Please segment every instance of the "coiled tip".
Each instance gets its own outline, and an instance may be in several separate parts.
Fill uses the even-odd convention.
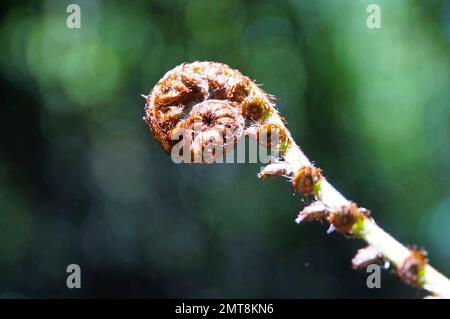
[[[170,153],[175,144],[183,140],[191,142],[190,149],[192,156],[203,152],[212,145],[215,151],[205,152],[213,157],[223,155],[216,151],[218,143],[222,143],[223,154],[240,139],[246,130],[257,131],[269,124],[264,122],[272,115],[278,113],[273,102],[273,97],[265,92],[246,76],[224,64],[213,62],[194,62],[192,63],[184,63],[167,72],[147,96],[143,95],[146,99],[144,119],[148,124],[153,135],[164,149]],[[184,130],[183,135],[179,130]],[[186,132],[190,137],[186,138]]]

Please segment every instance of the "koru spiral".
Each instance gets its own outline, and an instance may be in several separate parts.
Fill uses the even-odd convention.
[[[208,145],[222,145],[224,152],[238,142],[240,138],[246,134],[251,137],[258,138],[262,129],[270,133],[274,128],[278,128],[278,124],[269,120],[275,115],[279,116],[274,103],[274,97],[263,90],[252,80],[224,64],[212,62],[195,62],[182,64],[167,72],[146,97],[144,120],[148,123],[152,133],[162,147],[169,153],[173,147],[180,139],[180,129],[191,133],[190,150],[192,156],[203,152]],[[232,136],[226,136],[226,132],[233,132]],[[285,140],[286,136],[281,133],[281,138]]]

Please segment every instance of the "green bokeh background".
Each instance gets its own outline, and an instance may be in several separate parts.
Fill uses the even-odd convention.
[[[66,6],[73,1],[17,1],[0,4],[0,79],[1,87],[0,142],[0,297],[161,297],[326,298],[421,297],[423,293],[402,284],[389,270],[382,272],[382,289],[367,289],[365,271],[351,271],[350,260],[362,243],[334,233],[327,236],[325,224],[295,225],[294,220],[303,203],[285,180],[258,181],[259,164],[211,165],[175,165],[156,143],[142,118],[144,103],[140,93],[146,94],[166,71],[185,61],[208,60],[226,63],[263,84],[265,90],[278,97],[277,104],[296,140],[343,194],[370,209],[380,225],[405,244],[415,243],[427,249],[433,266],[450,276],[450,1],[355,0],[283,1],[204,0],[176,1],[76,1],[81,9],[81,29],[66,28]],[[66,289],[66,265],[78,263],[82,270],[82,289]],[[366,27],[366,6],[374,2],[381,6],[382,29],[371,29]]]

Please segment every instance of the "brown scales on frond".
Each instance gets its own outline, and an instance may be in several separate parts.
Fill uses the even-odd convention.
[[[417,247],[413,247],[410,252],[410,254],[401,265],[398,265],[396,270],[398,274],[402,281],[413,286],[420,287],[422,286],[421,277],[421,271],[424,269],[428,262],[427,253],[426,251]]]
[[[342,206],[338,211],[332,213],[328,216],[328,220],[331,225],[333,225],[336,231],[348,235],[355,235],[353,231],[353,227],[359,222],[368,217],[368,211],[364,209],[359,208],[357,204],[352,202],[347,205]]]
[[[177,126],[170,131],[170,136],[172,140],[177,140],[183,135],[182,143],[188,142],[192,159],[199,159],[204,158],[205,162],[212,162],[214,158],[223,154],[231,147],[241,135],[245,125],[245,121],[236,108],[228,103],[218,100],[207,100],[194,106],[186,118],[182,121],[178,122]]]
[[[322,178],[321,169],[313,166],[304,166],[296,173],[292,181],[292,184],[296,192],[306,195],[314,194],[314,187],[317,182]]]
[[[165,150],[169,152],[178,140],[173,140],[174,133],[180,128],[187,128],[194,129],[193,125],[196,120],[203,121],[205,117],[198,114],[198,110],[195,106],[205,101],[222,101],[215,104],[223,107],[226,116],[218,116],[221,112],[218,107],[214,107],[214,112],[219,114],[211,114],[212,119],[223,119],[210,122],[216,124],[216,129],[221,130],[225,128],[239,127],[238,132],[232,142],[236,142],[247,127],[242,127],[242,118],[248,121],[247,125],[260,129],[260,121],[264,113],[269,116],[272,112],[277,112],[272,102],[273,98],[257,86],[254,81],[235,70],[224,64],[211,62],[194,62],[181,64],[168,72],[164,76],[155,86],[147,97],[147,102],[145,108],[146,115],[144,119],[148,124],[154,136]],[[214,128],[210,124],[208,130]]]

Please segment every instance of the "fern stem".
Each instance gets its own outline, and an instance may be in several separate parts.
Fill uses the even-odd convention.
[[[402,244],[376,224],[373,218],[366,218],[362,223],[358,233],[359,237],[377,250],[384,258],[395,266],[399,266],[403,264],[411,254],[411,250]],[[427,263],[420,278],[420,286],[437,297],[446,298],[450,298],[450,280]],[[283,157],[284,161],[290,166],[291,177],[303,167],[312,165],[310,161],[293,139],[289,131],[284,124],[278,114],[274,114],[269,121],[276,123],[284,129],[290,143]],[[343,206],[351,203],[324,178],[320,182],[320,190],[316,195],[318,200],[331,210],[336,210]]]

